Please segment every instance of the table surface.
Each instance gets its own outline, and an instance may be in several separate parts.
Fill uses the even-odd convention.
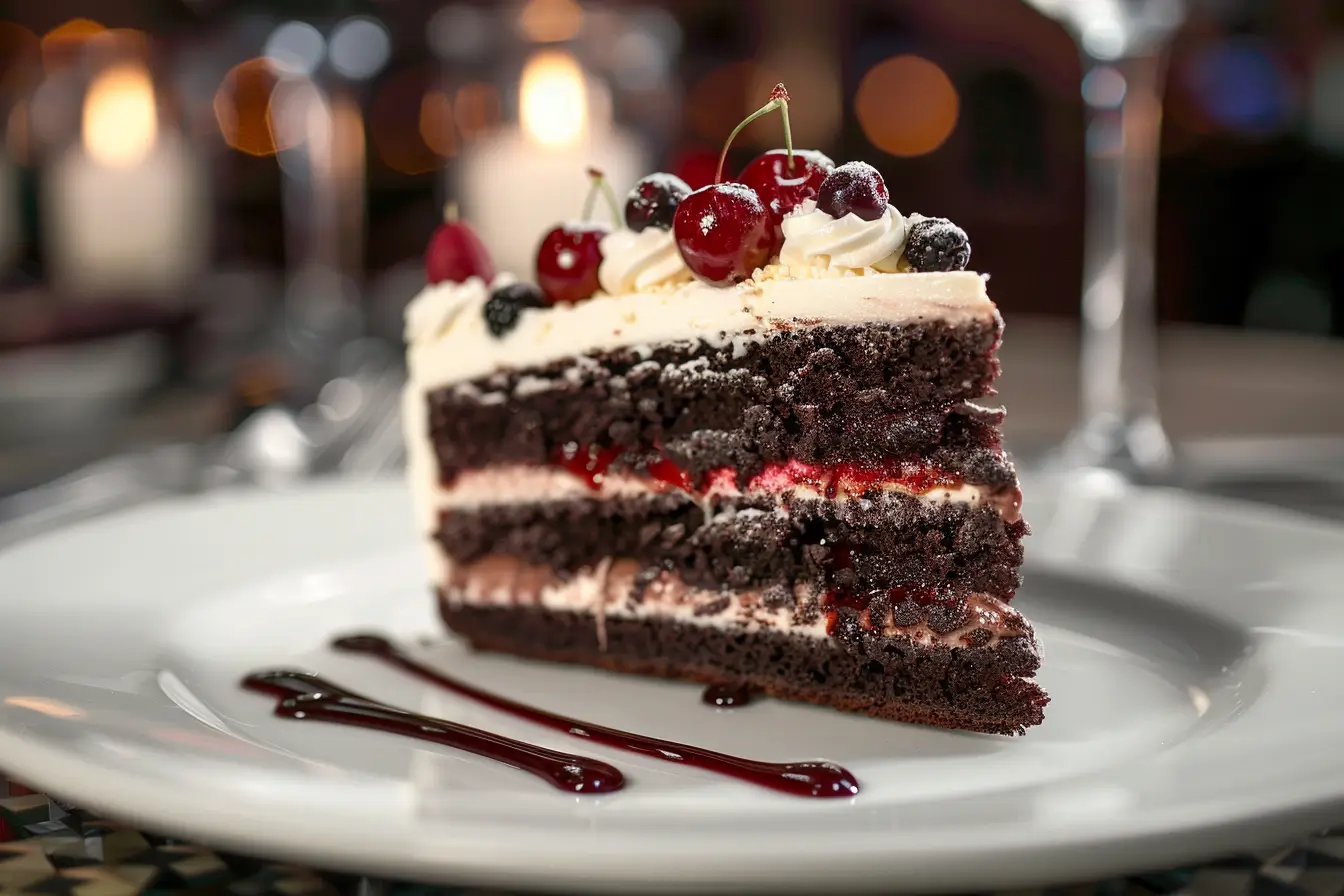
[[[118,896],[172,892],[202,892],[256,896],[263,894],[350,894],[354,896],[502,896],[502,891],[377,880],[260,860],[138,831],[56,801],[0,776],[0,893]],[[1341,896],[1344,892],[1344,830],[1343,826],[1286,846],[1275,846],[1182,868],[1159,870],[1129,877],[1034,891],[1014,891],[1019,896],[1030,893],[1108,896],[1190,894],[1194,896]]]

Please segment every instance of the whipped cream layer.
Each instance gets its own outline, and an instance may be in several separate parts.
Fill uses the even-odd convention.
[[[609,296],[659,288],[689,282],[692,276],[684,261],[671,232],[655,227],[649,227],[638,233],[624,227],[603,238],[600,245],[603,260],[599,268],[599,285]]]
[[[805,267],[817,275],[773,278],[769,274],[726,289],[693,282],[669,289],[612,296],[600,295],[581,303],[522,311],[516,327],[501,338],[488,332],[482,310],[491,288],[513,280],[503,274],[491,287],[475,277],[462,284],[446,283],[429,286],[408,306],[406,317],[409,369],[415,387],[424,390],[484,376],[500,369],[531,367],[590,352],[630,347],[640,353],[667,342],[699,341],[717,348],[732,346],[738,353],[775,332],[812,326],[898,324],[939,321],[954,325],[996,319],[997,313],[980,274],[969,272],[883,274],[868,271],[862,276],[835,276],[833,271]]]
[[[865,220],[852,213],[836,218],[817,209],[815,200],[807,200],[781,220],[784,240],[779,257],[780,264],[785,267],[810,266],[828,269],[833,267],[859,269],[880,266],[892,270],[902,251],[908,232],[907,221],[895,206],[889,204],[883,214],[874,221]]]
[[[819,639],[830,638],[825,597],[817,588],[803,583],[768,600],[763,592],[741,591],[730,594],[689,587],[669,572],[647,585],[636,601],[634,597],[638,565],[632,561],[608,562],[563,579],[547,567],[530,565],[510,557],[492,557],[453,569],[446,583],[448,602],[471,606],[536,606],[551,610],[593,614],[600,636],[605,618],[659,619],[744,633],[773,631]],[[965,622],[950,631],[936,632],[925,622],[904,626],[896,625],[889,611],[880,622],[885,637],[908,638],[920,646],[972,647],[971,633],[981,628],[990,634],[977,640],[981,646],[993,646],[1002,638],[1029,635],[1031,630],[1021,615],[993,596],[978,594],[968,597]]]
[[[451,486],[440,487],[438,505],[441,509],[462,509],[501,504],[563,500],[606,500],[623,497],[656,495],[680,491],[676,486],[630,472],[610,471],[603,473],[594,487],[563,468],[520,465],[502,465],[481,469],[463,471],[455,477]],[[898,481],[881,482],[871,486],[848,488],[843,478],[838,482],[833,495],[826,495],[822,488],[768,472],[749,481],[745,489],[740,488],[730,470],[709,476],[703,489],[686,493],[707,499],[762,495],[843,501],[861,497],[869,487],[890,493],[909,494],[929,504],[957,503],[977,506],[991,499],[984,489],[969,483],[918,491]]]

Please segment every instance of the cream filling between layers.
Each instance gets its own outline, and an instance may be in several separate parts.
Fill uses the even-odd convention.
[[[572,499],[608,500],[621,497],[642,496],[680,492],[678,488],[631,473],[609,471],[603,474],[598,489],[590,488],[583,480],[562,468],[521,465],[502,465],[482,469],[461,471],[449,487],[437,486],[437,504],[440,509],[464,509],[489,505]],[[841,500],[860,497],[862,493],[850,494],[841,486],[831,498],[811,486],[794,484],[784,489],[748,489],[745,493],[728,477],[712,477],[704,491],[692,493],[704,498],[791,494],[796,497]],[[989,499],[982,488],[968,484],[946,488],[938,487],[923,493],[915,492],[895,481],[873,486],[885,492],[911,495],[928,504],[965,504],[977,506]]]
[[[664,619],[692,625],[750,633],[772,631],[820,639],[829,638],[826,611],[818,605],[821,595],[812,585],[795,586],[792,606],[768,607],[761,591],[742,591],[727,593],[689,587],[667,573],[647,586],[639,600],[632,599],[638,564],[627,560],[609,561],[561,580],[549,567],[528,565],[509,557],[490,557],[454,570],[448,584],[448,603],[479,607],[539,607],[550,610],[593,614],[600,636],[605,619]],[[965,638],[976,629],[985,629],[992,635],[985,646],[992,646],[1003,638],[1027,634],[1031,630],[1019,614],[991,595],[977,594],[968,597],[966,622],[949,632],[935,632],[925,622],[900,627],[889,617],[884,620],[882,633],[888,637],[907,637],[920,645],[969,646]]]

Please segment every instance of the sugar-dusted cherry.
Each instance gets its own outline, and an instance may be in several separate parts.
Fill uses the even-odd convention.
[[[673,234],[683,259],[693,274],[703,281],[718,286],[729,286],[744,280],[769,260],[776,243],[775,227],[769,211],[760,194],[750,186],[740,183],[722,183],[724,163],[733,140],[748,123],[778,108],[784,119],[786,155],[794,155],[787,120],[788,95],[782,83],[773,88],[768,102],[750,115],[730,133],[721,152],[715,183],[695,191],[682,200],[674,216]]]
[[[658,172],[645,177],[634,186],[628,195],[624,212],[625,227],[635,232],[641,232],[650,226],[664,230],[671,230],[678,205],[692,191],[685,181],[673,174]]]
[[[775,241],[773,223],[765,206],[755,191],[742,184],[721,182],[690,193],[680,204],[675,215],[673,234],[682,256],[688,267],[697,278],[714,286],[728,286],[743,281],[769,260]]]
[[[864,220],[872,221],[884,216],[888,206],[888,191],[881,174],[869,164],[861,161],[852,161],[838,167],[828,174],[821,184],[817,197],[817,208],[835,218],[840,218],[851,213]]]
[[[807,200],[816,198],[822,183],[835,166],[831,159],[819,151],[776,149],[760,155],[746,166],[739,175],[738,180],[754,189],[761,198],[774,223],[777,241],[782,243],[783,235],[780,227],[783,217]]]
[[[445,209],[443,222],[434,231],[425,251],[425,266],[427,283],[434,284],[445,282],[463,282],[473,276],[478,277],[488,283],[496,277],[496,267],[484,244],[471,226],[459,218],[456,205],[450,203]]]
[[[620,214],[610,188],[600,170],[588,169],[592,183],[583,211],[583,220],[557,225],[544,236],[538,248],[536,260],[536,279],[549,304],[575,303],[592,297],[599,289],[598,271],[602,261],[600,242],[612,230],[612,226],[591,220],[597,193],[604,194],[614,223],[619,221]]]

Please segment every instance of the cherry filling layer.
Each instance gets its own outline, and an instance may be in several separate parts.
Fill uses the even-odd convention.
[[[963,479],[932,464],[903,460],[895,460],[873,465],[850,463],[818,465],[795,460],[769,463],[739,490],[737,469],[724,466],[707,472],[698,478],[669,459],[662,458],[647,466],[645,471],[631,473],[647,480],[658,491],[680,490],[694,495],[735,494],[739,491],[777,493],[806,488],[833,500],[843,495],[859,495],[875,488],[898,488],[913,494],[923,494],[939,489],[957,489],[965,483]],[[584,446],[571,443],[555,451],[552,463],[576,476],[595,492],[600,492],[610,466],[626,450],[621,447]]]

